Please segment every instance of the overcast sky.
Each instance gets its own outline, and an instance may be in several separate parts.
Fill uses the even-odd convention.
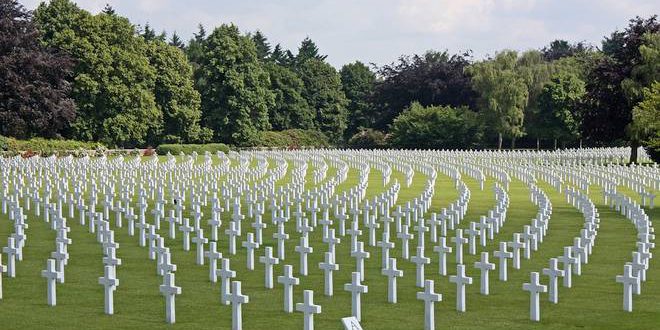
[[[556,39],[575,41],[586,41],[599,46],[601,38],[617,29],[625,28],[629,19],[639,15],[645,17],[660,13],[660,1],[656,0],[276,0],[268,1],[236,0],[77,0],[79,6],[96,14],[108,3],[121,15],[127,17],[135,24],[149,24],[158,31],[176,32],[187,40],[201,22],[208,30],[223,23],[236,23],[243,32],[260,30],[267,36],[273,46],[278,43],[295,51],[301,40],[308,36],[316,42],[322,53],[328,55],[328,61],[337,67],[356,60],[380,65],[392,62],[401,54],[422,53],[428,49],[447,50],[451,52],[473,51],[475,58],[482,58],[504,48],[522,50],[541,47]],[[42,0],[18,0],[31,10]]]

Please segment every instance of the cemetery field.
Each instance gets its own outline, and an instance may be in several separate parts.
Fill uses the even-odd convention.
[[[371,256],[365,260],[362,284],[369,288],[361,297],[361,324],[364,329],[424,329],[425,304],[415,296],[425,289],[416,286],[416,264],[402,257],[403,248],[394,223],[385,224],[379,216],[424,201],[427,205],[411,216],[409,249],[411,258],[417,254],[418,232],[413,227],[461,200],[460,181],[469,191],[467,210],[457,219],[455,229],[468,229],[500,204],[505,210],[505,220],[497,233],[482,246],[477,238],[476,254],[471,254],[466,243],[463,249],[466,275],[472,277],[472,284],[466,286],[466,312],[456,311],[456,285],[448,277],[456,274],[455,230],[446,229],[447,244],[455,250],[447,255],[447,276],[439,275],[439,259],[429,227],[424,235],[424,254],[431,260],[425,267],[423,279],[432,280],[443,301],[435,303],[435,328],[494,329],[565,328],[656,329],[660,327],[660,266],[649,257],[640,295],[633,294],[633,312],[623,311],[623,285],[614,281],[639,245],[638,227],[604,200],[604,191],[613,189],[590,175],[601,172],[615,182],[616,192],[642,205],[640,195],[623,179],[616,179],[608,170],[594,164],[584,165],[581,173],[573,163],[565,167],[520,161],[500,162],[500,158],[474,153],[474,162],[452,155],[333,151],[247,152],[223,156],[117,158],[89,160],[61,159],[0,159],[0,192],[7,205],[0,213],[0,247],[5,247],[17,226],[9,211],[20,208],[27,224],[21,261],[16,262],[15,279],[3,274],[0,304],[0,329],[127,329],[131,328],[228,329],[232,328],[232,306],[221,304],[220,282],[210,282],[208,258],[203,265],[196,264],[196,244],[191,242],[189,252],[183,249],[183,233],[177,229],[175,239],[170,238],[169,223],[162,219],[159,233],[171,253],[171,263],[176,265],[176,284],[182,291],[176,298],[176,324],[166,324],[165,299],[159,290],[164,278],[157,273],[156,261],[149,259],[149,247],[138,245],[139,229],[129,236],[126,206],[110,208],[107,219],[118,247],[115,254],[122,262],[115,269],[119,283],[114,294],[114,315],[104,314],[104,289],[98,278],[104,276],[104,250],[97,233],[90,233],[89,224],[80,224],[79,201],[90,209],[90,193],[96,188],[98,197],[94,210],[104,219],[104,198],[128,201],[135,215],[143,201],[146,205],[145,223],[155,223],[151,210],[157,205],[161,188],[165,216],[175,209],[172,199],[185,198],[182,217],[194,222],[195,205],[199,205],[201,226],[207,239],[212,229],[207,223],[214,211],[222,222],[218,229],[217,248],[229,261],[250,302],[242,305],[242,325],[244,329],[303,329],[304,314],[283,312],[283,288],[276,278],[283,274],[283,265],[291,265],[300,283],[293,288],[293,304],[303,302],[303,290],[314,290],[314,303],[323,309],[313,317],[317,329],[342,329],[341,319],[352,315],[352,295],[343,289],[356,269],[356,259],[351,256],[351,235],[341,236],[333,206],[328,217],[341,241],[335,248],[334,292],[331,297],[324,295],[324,271],[319,267],[329,246],[324,240],[324,224],[311,222],[323,220],[322,202],[340,204],[342,194],[354,200],[339,210],[348,216],[346,227],[351,228],[350,203],[360,208],[358,239]],[[541,272],[541,283],[547,285],[549,280],[542,272],[552,258],[560,257],[585,226],[585,212],[567,201],[566,188],[574,189],[583,206],[590,199],[598,213],[599,225],[588,263],[581,264],[581,275],[573,275],[571,288],[564,287],[560,277],[557,304],[548,301],[548,293],[540,294],[540,322],[530,321],[530,293],[523,290],[523,283],[530,282],[530,272]],[[55,206],[59,190],[75,195],[76,187],[84,187],[75,203],[69,204],[64,198],[60,211],[69,229],[68,260],[64,270],[64,283],[56,283],[57,297],[56,307],[47,304],[47,281],[41,273],[56,247],[57,230],[53,230],[57,206],[48,222],[44,221],[44,209],[36,216],[34,200],[29,209],[24,197],[10,203],[18,187],[44,197],[47,193]],[[532,202],[531,191],[542,191],[551,205],[546,233],[529,260],[521,256],[520,269],[514,269],[509,259],[507,281],[498,280],[499,263],[493,252],[539,217],[541,206]],[[377,204],[389,197],[387,212],[375,207],[370,213],[379,213],[375,239],[381,242],[386,225],[394,246],[388,252],[404,275],[397,279],[397,303],[388,303],[388,277],[381,274],[383,248],[370,245],[370,232],[363,218],[365,200]],[[272,209],[286,211],[285,194],[291,196],[290,214],[282,225],[290,237],[285,242],[285,259],[274,265],[274,288],[264,288],[264,264],[258,260],[269,246],[278,257],[277,224],[273,224]],[[258,196],[263,197],[263,240],[254,253],[254,270],[247,268],[246,233],[254,233],[254,214],[259,213]],[[299,202],[309,226],[308,276],[301,275],[300,254],[295,251],[302,233],[294,212]],[[496,267],[490,273],[489,295],[480,294],[481,271],[473,266],[485,250]],[[236,196],[240,196],[241,234],[236,240],[236,255],[229,253],[230,238],[225,232],[237,211]],[[543,167],[562,179],[562,191],[558,191],[551,180],[543,180]],[[660,208],[645,206],[640,208],[651,222],[660,215]],[[215,212],[212,199],[215,181],[218,200],[224,210]],[[527,168],[535,178],[535,184],[517,173]],[[506,194],[507,204],[494,193],[496,184]],[[658,194],[657,187],[644,180],[646,192]],[[117,227],[116,212],[123,213],[122,226]],[[320,192],[317,208],[315,212],[313,191]],[[658,181],[657,169],[645,172]],[[630,180],[635,180],[641,172],[631,172]],[[2,264],[7,266],[8,254],[3,253]],[[483,183],[473,171],[484,174]]]

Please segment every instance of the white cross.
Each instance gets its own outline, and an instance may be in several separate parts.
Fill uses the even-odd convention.
[[[563,272],[564,270],[563,286],[570,288],[572,287],[572,265],[577,263],[578,259],[572,256],[572,247],[567,245],[564,249],[564,255],[557,257],[559,262],[563,263],[564,267]]]
[[[113,301],[114,292],[119,284],[119,281],[116,277],[115,271],[114,267],[110,266],[104,266],[104,276],[98,279],[100,285],[103,285],[105,290],[105,314],[110,315],[114,315],[114,299]]]
[[[488,252],[482,252],[480,261],[474,263],[474,267],[480,269],[481,271],[480,289],[480,293],[484,295],[489,295],[489,271],[495,269],[495,264],[489,262],[489,256]]]
[[[265,255],[259,257],[259,262],[264,264],[265,269],[265,273],[264,278],[266,288],[271,289],[273,288],[273,265],[279,264],[279,259],[274,257],[273,256],[273,252],[272,247],[268,246],[265,249]]]
[[[203,230],[201,228],[197,230],[197,236],[192,239],[192,242],[196,244],[196,263],[199,265],[204,265],[204,246],[207,242],[208,244],[208,239],[204,237]]]
[[[633,306],[632,304],[633,288],[635,285],[639,285],[640,280],[639,277],[633,276],[633,270],[631,265],[624,265],[624,271],[623,275],[616,275],[616,282],[623,284],[623,310],[628,312],[632,312]]]
[[[423,300],[425,307],[425,323],[424,330],[434,330],[435,328],[434,307],[434,303],[442,301],[442,295],[434,292],[434,280],[426,280],[425,283],[423,292],[417,292],[416,296],[418,300]]]
[[[10,278],[14,278],[16,269],[15,268],[16,257],[19,253],[19,249],[16,246],[15,239],[12,237],[8,237],[8,246],[3,248],[3,252],[7,254],[8,258],[7,263],[7,276]]]
[[[456,303],[456,307],[457,311],[464,312],[466,311],[465,286],[472,284],[472,278],[465,275],[465,265],[461,264],[457,264],[457,275],[450,275],[449,281],[456,284],[457,288]]]
[[[509,242],[508,241],[508,246],[512,248],[513,256],[513,260],[512,258],[514,270],[515,269],[520,269],[520,249],[524,248],[525,244],[521,241],[521,234],[519,233],[514,233],[513,236],[513,241]]]
[[[397,238],[401,239],[402,243],[401,247],[402,249],[402,258],[408,260],[409,258],[409,240],[414,239],[414,235],[409,233],[408,226],[406,225],[402,225],[401,228],[401,232],[397,231]]]
[[[451,237],[451,241],[455,243],[455,247],[456,261],[457,264],[462,264],[463,262],[463,244],[464,244],[468,243],[468,239],[463,237],[463,233],[462,229],[456,229],[455,233],[455,237]]]
[[[304,313],[304,330],[314,330],[314,314],[320,314],[322,309],[320,305],[315,305],[313,301],[313,290],[304,290],[304,303],[296,303],[296,311]]]
[[[223,254],[217,251],[217,242],[211,241],[209,244],[209,251],[204,252],[205,257],[209,259],[209,277],[210,281],[214,283],[217,282],[217,260],[222,260]]]
[[[228,298],[231,303],[232,307],[232,329],[237,330],[242,330],[242,304],[245,304],[249,302],[249,297],[241,293],[241,281],[232,281],[232,291]]]
[[[330,252],[326,252],[324,256],[325,256],[324,262],[319,263],[319,268],[324,271],[324,292],[326,296],[333,296],[333,271],[339,271],[339,265],[334,263],[334,255]]]
[[[424,247],[418,246],[417,249],[417,255],[411,258],[411,261],[416,264],[416,285],[419,287],[423,287],[425,278],[425,264],[430,264],[430,258],[424,256]]]
[[[221,268],[216,271],[217,276],[219,276],[221,280],[221,288],[220,297],[221,303],[225,305],[229,304],[228,296],[230,292],[230,282],[232,278],[236,277],[236,272],[230,269],[230,259],[224,258],[221,261]]]
[[[549,268],[543,268],[542,271],[543,274],[549,276],[548,294],[549,292],[549,301],[553,303],[558,303],[558,277],[564,276],[564,271],[558,268],[558,260],[555,258],[549,258]]]
[[[299,278],[293,277],[293,269],[291,265],[284,265],[283,270],[284,276],[278,276],[277,282],[284,286],[284,311],[288,313],[293,312],[293,287],[299,284]]]
[[[183,245],[183,250],[185,251],[189,251],[190,249],[190,233],[194,231],[194,227],[190,226],[190,221],[187,217],[183,219],[183,224],[179,226],[179,230],[183,233],[183,237],[182,241]]]
[[[364,264],[364,259],[366,259],[370,257],[370,253],[365,251],[364,248],[364,243],[362,242],[357,242],[357,249],[351,252],[351,257],[354,257],[356,260],[356,272],[360,273],[361,279],[365,279]]]
[[[447,276],[447,269],[446,262],[447,258],[446,255],[452,252],[452,247],[446,245],[446,237],[442,236],[438,238],[438,246],[434,246],[433,251],[439,254],[439,274],[443,276]]]
[[[305,236],[300,236],[300,244],[293,249],[300,254],[300,271],[299,269],[300,275],[307,276],[308,272],[307,255],[313,252],[313,248],[309,246],[308,242],[308,238]]]
[[[284,225],[285,224],[281,223],[278,226],[278,230],[277,232],[273,234],[273,238],[278,240],[278,259],[283,260],[285,260],[285,241],[290,238],[288,234],[284,232]]]
[[[393,303],[397,303],[397,277],[403,277],[403,271],[398,269],[396,265],[396,258],[389,258],[388,262],[387,267],[381,270],[381,274],[388,277],[388,302]]]
[[[56,282],[61,280],[63,274],[56,269],[56,261],[53,259],[47,259],[47,266],[45,270],[42,270],[41,275],[42,277],[46,278],[47,282],[47,301],[49,306],[56,306]]]
[[[254,250],[259,248],[259,243],[255,242],[253,233],[247,233],[246,241],[242,242],[242,246],[247,249],[247,256],[246,261],[248,271],[249,270],[254,270]]]
[[[356,317],[361,322],[361,293],[368,293],[368,287],[361,284],[361,276],[359,272],[352,272],[352,282],[344,285],[344,290],[351,292],[352,298],[352,316]]]
[[[533,321],[540,321],[540,293],[544,293],[547,292],[547,285],[541,285],[539,281],[539,272],[530,272],[530,283],[524,283],[522,287],[524,290],[530,292],[530,319]]]

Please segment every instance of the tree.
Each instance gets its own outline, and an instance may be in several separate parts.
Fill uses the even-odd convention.
[[[33,21],[32,14],[15,0],[0,0],[0,78],[0,134],[20,138],[28,138],[37,136],[53,138],[65,133],[75,118],[75,103],[69,96],[71,86],[67,79],[71,79],[74,62],[68,56],[42,46],[39,42],[39,32]]]
[[[419,149],[465,149],[476,147],[481,137],[482,131],[477,115],[466,107],[458,108],[447,106],[434,106],[424,107],[419,102],[415,102],[396,118],[391,126],[388,141],[393,147]]]
[[[155,30],[151,28],[148,22],[147,22],[144,27],[144,29],[142,32],[142,37],[147,41],[151,41],[156,39],[157,38]]]
[[[304,85],[304,90],[303,95],[309,105],[316,110],[315,121],[315,125],[320,131],[324,133],[334,142],[340,141],[347,126],[347,112],[346,108],[347,102],[346,97],[343,92],[340,77],[336,70],[330,65],[318,59],[310,59],[302,63],[299,69],[299,73]]]
[[[203,43],[205,56],[201,60],[200,71],[204,84],[198,86],[202,99],[202,108],[205,125],[214,130],[216,138],[224,142],[232,143],[240,145],[250,145],[258,139],[259,131],[271,129],[268,117],[268,109],[274,105],[274,97],[269,88],[270,84],[268,74],[263,68],[257,56],[256,49],[253,41],[248,36],[242,36],[236,25],[223,25],[215,29]]]
[[[583,136],[594,144],[628,143],[632,147],[631,162],[636,162],[636,152],[639,142],[633,137],[627,135],[628,127],[632,120],[632,108],[640,101],[639,96],[633,97],[624,90],[624,80],[631,77],[633,68],[641,62],[640,46],[644,43],[644,34],[660,32],[660,24],[657,20],[657,16],[652,16],[647,19],[637,17],[631,20],[627,28],[622,31],[615,31],[603,41],[603,52],[605,56],[598,61],[587,80],[587,93],[585,98]]]
[[[539,99],[544,87],[550,81],[551,77],[558,69],[553,62],[548,62],[540,51],[532,50],[523,53],[519,56],[515,64],[515,74],[524,81],[527,88],[528,95],[526,105],[524,111],[524,133],[537,138],[537,147],[539,146],[539,137],[546,137],[547,133],[545,119],[538,116],[540,112],[539,105]]]
[[[199,93],[194,88],[192,73],[192,68],[181,49],[171,46],[160,40],[153,40],[149,45],[147,54],[151,65],[156,71],[154,93],[156,103],[163,116],[163,134],[162,141],[170,143],[177,143],[206,142],[212,138],[212,130],[200,127],[201,112],[200,105],[201,101]]]
[[[633,123],[632,127],[633,133],[648,149],[651,156],[655,162],[660,162],[660,82],[656,81],[648,88],[644,88],[643,92],[642,101],[633,108]]]
[[[270,87],[274,95],[274,105],[270,109],[269,119],[273,129],[278,131],[296,128],[305,129],[314,129],[315,125],[316,113],[309,105],[303,96],[304,88],[304,83],[296,73],[288,68],[274,63],[269,63],[265,65],[269,75],[271,86]]]
[[[484,119],[498,135],[498,149],[501,149],[503,136],[512,137],[512,148],[514,139],[523,135],[524,110],[528,99],[528,90],[524,80],[517,75],[515,71],[518,56],[516,51],[504,51],[499,53],[493,59],[476,63],[465,69],[472,77],[473,87],[479,94],[479,108]]]
[[[293,68],[295,60],[295,56],[288,50],[283,49],[279,43],[273,49],[269,57],[270,61],[279,65],[284,66],[289,68]]]
[[[102,12],[109,15],[115,15],[116,13],[114,9],[110,4],[106,3],[106,4],[103,9]]]
[[[39,6],[35,15],[42,33],[41,41],[47,45],[68,53],[78,61],[74,71],[72,95],[78,107],[77,117],[72,126],[71,137],[88,141],[100,141],[110,145],[130,147],[152,143],[151,139],[159,136],[162,128],[162,114],[156,105],[153,94],[155,71],[150,65],[146,55],[148,47],[143,38],[137,37],[135,28],[126,18],[102,13],[94,16],[67,0],[53,0]]]
[[[271,47],[266,37],[261,31],[257,30],[253,36],[252,34],[252,39],[256,46],[257,56],[261,61],[265,61],[270,56],[271,52]]]
[[[298,50],[298,54],[295,57],[295,63],[301,65],[308,60],[315,59],[321,61],[325,61],[328,55],[320,55],[318,47],[308,36],[302,41]]]
[[[550,82],[545,85],[539,97],[539,121],[544,126],[540,133],[542,137],[554,139],[554,147],[557,148],[557,139],[568,140],[574,140],[580,137],[580,130],[582,123],[581,114],[579,110],[580,104],[585,93],[585,84],[577,75],[567,72],[563,72],[553,77]]]
[[[465,68],[469,65],[468,54],[462,54],[450,55],[447,51],[441,52],[429,51],[423,55],[403,56],[399,58],[398,62],[384,66],[378,70],[378,75],[383,78],[376,83],[373,95],[373,103],[376,109],[374,115],[376,119],[374,128],[385,130],[395,117],[415,101],[424,106],[441,105],[449,105],[454,107],[467,106],[472,108],[476,105],[477,93],[473,90],[470,78],[465,72]]]
[[[351,136],[357,132],[359,128],[373,127],[376,119],[373,112],[373,106],[371,102],[372,95],[376,81],[376,75],[367,66],[357,60],[356,62],[344,65],[340,71],[340,75],[342,84],[342,88],[349,102],[347,107],[348,115],[348,122],[346,135]]]
[[[565,40],[559,40],[559,39],[551,42],[548,46],[544,47],[541,51],[544,57],[548,61],[554,61],[562,58],[574,56],[577,54],[592,50],[593,47],[583,42],[572,44]]]
[[[184,49],[185,48],[185,44],[184,43],[175,31],[174,31],[170,39],[169,44],[171,46],[172,46],[176,47],[180,49]]]

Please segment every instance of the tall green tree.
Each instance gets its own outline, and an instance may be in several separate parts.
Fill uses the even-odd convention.
[[[263,33],[258,29],[251,37],[256,46],[257,56],[260,60],[264,61],[268,59],[271,53],[271,47],[267,39]]]
[[[585,94],[585,83],[576,74],[569,72],[563,72],[554,76],[549,83],[544,86],[539,98],[539,121],[544,127],[538,130],[540,137],[554,139],[554,148],[557,148],[557,140],[568,141],[572,141],[580,137],[582,122],[580,108],[580,104]]]
[[[241,35],[236,25],[222,25],[214,30],[204,42],[204,56],[201,60],[200,71],[204,84],[198,86],[202,99],[202,107],[205,125],[214,130],[216,138],[221,141],[241,145],[250,145],[258,139],[259,131],[270,129],[268,110],[274,103],[274,97],[269,88],[270,84],[268,73],[264,70],[257,56],[256,48],[251,38]]]
[[[320,54],[319,49],[315,42],[308,37],[306,37],[301,43],[298,49],[298,53],[295,57],[295,62],[299,65],[301,65],[308,60],[315,59],[315,60],[324,61],[328,56]]]
[[[185,45],[183,41],[175,31],[172,35],[169,42],[169,45],[172,46],[176,47],[180,49],[184,49],[185,47]]]
[[[124,17],[102,13],[93,15],[67,0],[53,0],[48,3],[41,3],[35,14],[36,19],[42,32],[42,43],[68,53],[78,61],[74,71],[72,95],[78,107],[77,117],[72,126],[72,136],[78,139],[90,141],[100,141],[110,145],[129,147],[151,143],[151,138],[158,137],[162,129],[162,115],[157,106],[153,94],[156,71],[150,66],[147,55],[148,47],[143,38],[136,36],[136,28]]]
[[[274,95],[274,104],[269,110],[270,123],[273,129],[278,131],[296,128],[305,129],[315,129],[316,112],[309,105],[303,95],[305,86],[303,80],[292,70],[287,67],[273,63],[267,63],[266,68],[269,74],[271,86],[270,87]]]
[[[63,135],[75,118],[76,109],[74,101],[69,97],[71,86],[68,80],[72,78],[73,60],[66,55],[44,47],[39,42],[39,32],[33,21],[32,14],[15,0],[0,0],[0,134],[20,138],[27,138],[35,136],[52,137]]]
[[[347,106],[348,116],[348,120],[346,136],[351,136],[358,132],[359,128],[366,128],[373,127],[376,120],[374,112],[374,107],[371,102],[376,80],[376,75],[362,62],[356,61],[356,62],[344,65],[340,71],[340,75],[342,84],[342,88],[349,102]]]
[[[631,98],[624,88],[624,80],[631,78],[633,68],[641,62],[640,46],[644,43],[644,34],[660,32],[660,23],[655,15],[645,19],[638,17],[631,20],[627,28],[622,31],[616,31],[604,40],[602,48],[604,56],[597,62],[586,81],[587,94],[585,98],[583,134],[587,140],[594,144],[626,143],[632,147],[631,162],[636,162],[636,151],[640,141],[628,135],[628,127],[632,120],[632,109],[640,100],[639,96]]]
[[[209,141],[212,137],[212,130],[200,127],[201,113],[201,101],[199,93],[195,89],[192,74],[192,68],[182,50],[175,46],[171,46],[160,40],[149,41],[147,54],[151,65],[156,71],[154,90],[155,101],[163,116],[163,127],[162,138],[164,142],[185,143]]]
[[[518,60],[518,54],[514,51],[504,51],[499,53],[492,59],[476,63],[465,69],[472,77],[473,87],[479,94],[479,108],[483,118],[498,135],[498,149],[501,149],[503,136],[512,137],[512,147],[514,139],[523,135],[524,112],[528,98],[528,89],[525,81],[516,72],[516,64]]]
[[[346,106],[348,102],[342,88],[340,77],[336,70],[330,65],[318,59],[309,59],[300,65],[299,72],[301,78],[304,84],[304,90],[303,95],[309,105],[316,110],[315,125],[320,131],[324,133],[334,142],[340,142],[347,127],[347,113]]]

